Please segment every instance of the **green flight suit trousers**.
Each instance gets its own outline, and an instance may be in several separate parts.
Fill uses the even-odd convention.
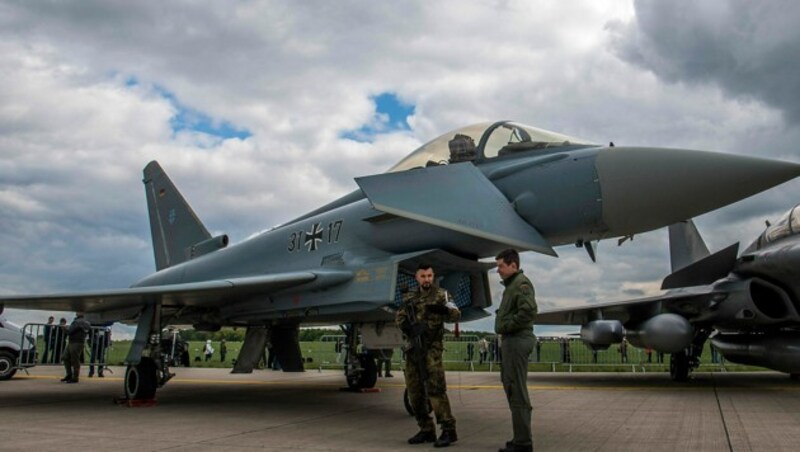
[[[79,376],[81,363],[80,362],[81,355],[83,351],[83,343],[79,342],[69,342],[66,349],[66,352],[64,356],[64,363],[67,377],[78,380]]]
[[[508,402],[512,417],[513,433],[513,443],[518,446],[532,446],[532,410],[527,385],[528,361],[534,346],[535,338],[529,334],[522,334],[517,336],[502,336],[501,349],[502,354],[501,373],[501,379]]]

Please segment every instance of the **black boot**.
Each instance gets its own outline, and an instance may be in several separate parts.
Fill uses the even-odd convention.
[[[434,444],[434,447],[448,447],[452,443],[457,442],[457,435],[455,430],[443,430],[440,436]]]
[[[533,452],[533,445],[525,446],[518,446],[513,443],[513,441],[508,441],[505,448],[499,449],[499,452]]]
[[[419,444],[427,442],[436,442],[436,437],[435,432],[431,431],[421,431],[412,437],[408,439],[408,444]]]
[[[66,382],[72,379],[71,375],[68,374],[63,378],[59,381],[63,382]]]

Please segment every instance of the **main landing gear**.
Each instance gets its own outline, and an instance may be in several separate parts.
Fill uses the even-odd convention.
[[[145,401],[155,399],[156,390],[164,385],[174,374],[170,373],[168,367],[167,356],[161,348],[161,306],[157,304],[151,304],[144,309],[140,316],[135,337],[126,360],[128,364],[125,375],[124,387],[125,391],[125,399],[132,401]]]
[[[692,343],[686,348],[678,352],[672,353],[670,357],[670,375],[673,381],[686,381],[693,370],[699,367],[700,361],[700,357],[702,353],[704,345],[710,334],[710,330],[702,329],[698,329],[695,333]]]
[[[689,349],[685,349],[670,355],[670,375],[673,381],[687,381],[690,371],[689,356],[687,352]]]

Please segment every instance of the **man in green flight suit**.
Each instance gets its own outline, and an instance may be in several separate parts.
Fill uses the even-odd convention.
[[[496,257],[498,272],[502,279],[505,288],[500,306],[496,313],[495,332],[502,335],[501,350],[502,361],[501,370],[501,378],[512,416],[513,438],[499,452],[519,452],[532,451],[533,447],[531,425],[532,408],[527,387],[528,361],[534,346],[533,324],[538,310],[533,285],[520,268],[519,253],[513,249],[508,249],[499,253]]]
[[[396,314],[396,323],[402,331],[408,344],[405,349],[405,377],[408,394],[420,431],[408,440],[409,444],[419,444],[427,442],[435,442],[434,447],[446,447],[457,440],[455,425],[446,391],[445,373],[442,361],[444,328],[444,322],[454,322],[460,319],[460,312],[446,291],[434,285],[434,274],[431,264],[420,264],[415,274],[415,279],[418,284],[416,289],[405,294],[401,305]],[[436,430],[428,411],[428,402],[433,408],[436,419],[442,430],[440,437],[436,439]]]
[[[69,340],[64,357],[64,362],[66,373],[65,377],[60,381],[68,383],[78,383],[81,363],[81,358],[88,333],[91,331],[91,326],[82,313],[77,313],[75,318],[65,333]]]

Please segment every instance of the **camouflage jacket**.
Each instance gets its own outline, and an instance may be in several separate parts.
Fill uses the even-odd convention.
[[[504,281],[505,289],[499,309],[496,311],[495,332],[502,335],[531,334],[535,318],[538,311],[533,285],[520,269],[519,271]]]
[[[407,333],[412,323],[410,316],[412,310],[415,315],[415,322],[424,325],[425,329],[422,335],[423,344],[427,347],[442,347],[445,322],[457,322],[460,318],[460,312],[452,301],[452,297],[443,289],[436,287],[427,290],[419,289],[406,293],[403,297],[403,301],[396,314],[396,324],[403,331],[405,339],[410,342]],[[436,304],[448,307],[448,314],[442,314],[432,313],[426,310],[426,306]]]

